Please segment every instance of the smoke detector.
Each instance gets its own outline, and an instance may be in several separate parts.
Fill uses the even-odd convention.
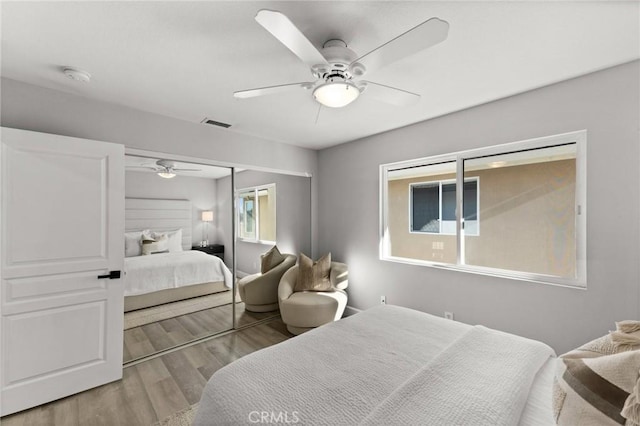
[[[90,81],[91,76],[88,72],[72,67],[64,67],[63,70],[64,73],[69,79],[80,82],[87,83]]]

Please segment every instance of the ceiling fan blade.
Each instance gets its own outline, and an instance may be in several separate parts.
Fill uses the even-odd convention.
[[[257,22],[261,25],[283,44],[287,47],[307,65],[311,68],[315,65],[328,65],[327,61],[320,52],[294,24],[290,21],[288,17],[280,12],[263,9],[258,12],[255,18]]]
[[[246,90],[234,92],[234,97],[241,99],[274,94],[289,91],[300,88],[309,89],[313,87],[314,83],[306,82],[297,83],[266,87]]]
[[[411,92],[396,88],[372,82],[366,81],[366,87],[364,92],[367,96],[383,102],[398,106],[409,106],[415,104],[420,100],[421,96]]]
[[[128,165],[124,168],[129,169],[139,169],[150,170],[154,170],[154,171],[158,168],[147,166],[138,166]]]
[[[368,73],[388,65],[399,60],[431,47],[445,40],[448,36],[449,24],[445,21],[436,18],[432,18],[424,22],[355,60],[352,64],[359,63],[363,65]]]
[[[192,172],[203,171],[200,169],[194,169],[178,168],[174,168],[173,171],[194,171]]]

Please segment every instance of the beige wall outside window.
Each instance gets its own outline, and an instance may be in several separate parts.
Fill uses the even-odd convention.
[[[537,281],[578,286],[586,285],[584,258],[586,251],[584,205],[585,184],[583,156],[586,135],[580,131],[572,134],[517,143],[460,153],[381,166],[382,186],[381,259],[436,266]],[[456,193],[462,187],[462,196]]]

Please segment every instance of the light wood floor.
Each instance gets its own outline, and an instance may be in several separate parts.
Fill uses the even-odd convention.
[[[232,325],[232,305],[228,304],[191,313],[133,328],[124,331],[123,359],[125,363],[164,350],[231,329]],[[236,303],[236,310],[237,321],[239,328],[264,319],[280,315],[278,311],[263,313],[252,313],[244,310],[244,303]]]
[[[116,425],[134,426],[139,425],[150,425],[190,406],[199,401],[204,386],[213,373],[225,365],[241,357],[257,350],[283,341],[291,337],[282,321],[278,318],[272,321],[209,340],[124,369],[123,380],[104,385],[48,404],[1,418],[2,426],[24,426],[53,425],[57,426]]]

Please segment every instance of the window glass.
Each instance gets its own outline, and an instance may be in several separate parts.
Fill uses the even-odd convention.
[[[246,241],[250,241],[275,243],[276,239],[276,188],[275,184],[271,184],[258,187],[246,188],[238,191],[238,195],[236,199],[236,206],[238,217],[238,237]]]
[[[482,182],[481,207],[482,233],[479,238],[469,237],[466,216],[464,233],[465,237],[463,259],[465,264],[570,278],[576,278],[575,212],[576,200],[576,144],[534,149],[512,153],[471,158],[464,161],[464,177],[479,176]],[[465,217],[467,210],[467,199],[465,198]]]
[[[382,259],[449,268],[532,281],[586,287],[586,176],[585,172],[586,130],[559,135],[428,158],[405,161],[381,166],[381,237],[380,250]]]
[[[439,190],[439,184],[420,184],[412,186],[412,200],[413,204],[412,211],[412,231],[417,232],[424,232],[439,233],[439,217],[440,213]]]

